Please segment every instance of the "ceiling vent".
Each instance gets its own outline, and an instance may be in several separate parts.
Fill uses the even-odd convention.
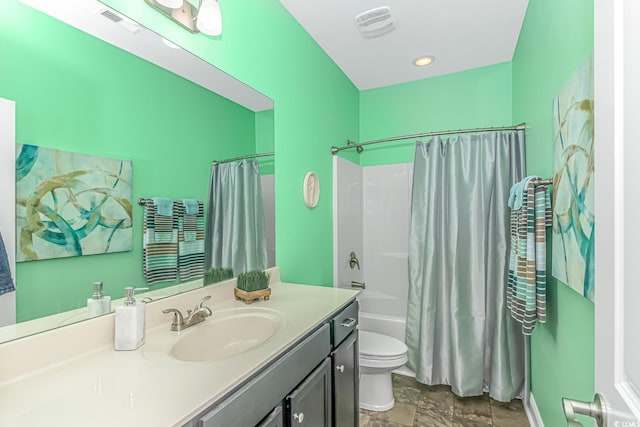
[[[396,28],[396,24],[393,18],[389,7],[384,6],[366,11],[356,16],[355,19],[356,24],[360,32],[364,38],[369,39],[380,37],[392,32]]]
[[[116,12],[106,8],[105,8],[98,11],[99,14],[120,26],[130,32],[136,34],[145,28],[134,21],[122,16]]]

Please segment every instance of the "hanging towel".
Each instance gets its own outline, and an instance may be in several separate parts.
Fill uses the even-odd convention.
[[[532,179],[540,178],[541,177],[532,175],[526,177],[511,187],[510,193],[508,201],[508,206],[513,209],[517,210],[521,209],[524,199],[523,197],[524,191],[529,181]]]
[[[178,218],[178,242],[179,260],[178,260],[180,280],[184,281],[190,279],[204,276],[204,253],[205,249],[204,240],[204,214],[203,203],[192,199],[198,208],[194,211],[192,206],[189,208],[184,204],[185,200],[175,202],[175,211]],[[187,214],[187,211],[193,212],[196,214]]]
[[[551,226],[551,206],[548,186],[544,185],[535,186],[529,178],[522,194],[521,210],[512,209],[510,218],[511,242],[507,291],[507,305],[511,312],[513,318],[521,324],[523,334],[531,335],[536,322],[546,323],[546,228]]]
[[[143,274],[148,284],[158,283],[164,281],[172,281],[177,279],[178,269],[178,222],[176,216],[159,215],[158,210],[160,208],[157,199],[147,200],[145,204],[143,224]],[[163,212],[167,213],[167,206],[170,206],[170,211],[173,215],[174,206],[171,200],[171,204],[161,203]]]
[[[3,239],[0,233],[0,295],[10,292],[15,291],[15,288],[7,255],[6,250]]]
[[[161,198],[157,197],[152,199],[157,208],[157,215],[168,217],[173,217],[173,200],[166,198]]]
[[[195,199],[182,199],[182,202],[184,207],[185,215],[197,215],[199,212],[199,202]]]

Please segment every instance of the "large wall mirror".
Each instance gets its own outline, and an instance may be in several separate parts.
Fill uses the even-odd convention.
[[[142,236],[143,208],[135,202],[140,198],[164,197],[176,200],[190,198],[202,201],[207,209],[212,161],[273,151],[273,101],[204,61],[94,0],[9,0],[0,5],[0,40],[4,65],[0,69],[0,97],[15,101],[16,143],[132,161],[132,204],[133,251],[19,262],[16,266],[16,325],[0,327],[0,342],[85,319],[82,313],[95,281],[104,281],[104,293],[115,299],[122,298],[124,286],[146,286],[142,271]],[[260,162],[269,262],[269,266],[275,265],[274,157],[263,157]],[[155,295],[169,295],[189,288],[177,281],[152,284]],[[3,205],[0,209],[1,216],[16,215],[16,206]],[[203,285],[201,280],[188,284],[194,286]],[[4,188],[15,182],[2,182]]]

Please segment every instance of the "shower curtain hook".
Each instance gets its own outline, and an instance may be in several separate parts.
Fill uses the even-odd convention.
[[[357,152],[361,154],[364,150],[364,148],[357,143],[353,141],[349,140],[347,140],[347,145],[349,146],[353,146],[355,147]]]

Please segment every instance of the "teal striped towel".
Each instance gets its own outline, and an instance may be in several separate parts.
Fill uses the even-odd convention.
[[[204,254],[205,250],[204,239],[204,211],[203,204],[197,200],[197,210],[193,211],[193,205],[189,208],[184,204],[185,200],[176,202],[176,212],[178,215],[178,251],[179,257],[178,262],[180,279],[185,280],[204,276]],[[186,213],[187,211],[196,212],[193,214]]]
[[[517,210],[521,209],[524,199],[524,191],[527,186],[528,182],[532,179],[541,178],[538,176],[531,175],[533,176],[528,176],[512,186],[510,192],[508,202],[508,206],[513,209]]]
[[[145,203],[143,223],[143,274],[148,284],[156,283],[166,281],[175,281],[178,276],[178,228],[175,216],[158,215],[158,205],[153,198]],[[173,203],[171,200],[171,212],[173,215]]]
[[[182,199],[182,201],[184,208],[185,215],[197,215],[199,212],[199,202],[195,199]]]
[[[0,295],[11,292],[15,291],[15,287],[9,263],[7,254],[2,236],[0,235]]]
[[[173,216],[173,206],[174,202],[170,199],[166,198],[161,198],[157,197],[152,199],[157,210],[155,214],[162,216],[169,216],[169,217]]]
[[[522,193],[522,203],[520,209],[512,209],[510,217],[511,241],[507,290],[507,306],[510,310],[512,317],[522,325],[522,332],[526,335],[531,335],[537,321],[542,323],[546,322],[546,228],[551,226],[551,211],[550,194],[547,185],[534,185],[532,180],[527,179],[526,184]]]

